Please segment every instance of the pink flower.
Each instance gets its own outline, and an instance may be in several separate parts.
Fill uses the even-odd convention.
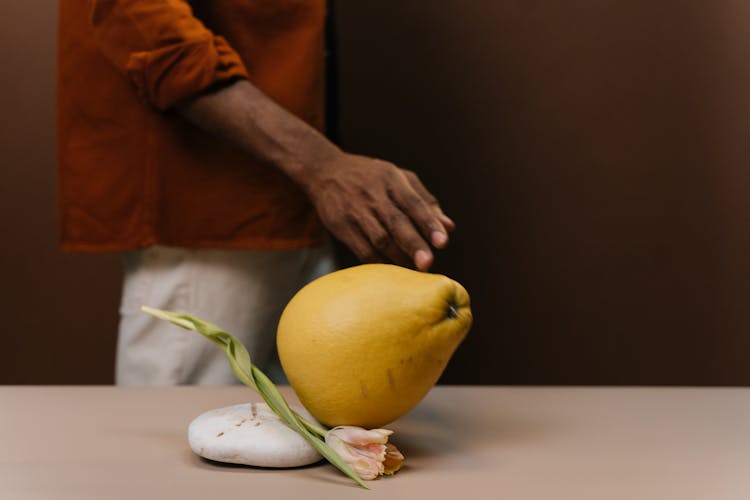
[[[325,437],[325,441],[345,462],[349,464],[363,480],[372,480],[383,474],[390,475],[399,470],[405,458],[393,444],[388,443],[388,437],[394,432],[386,429],[379,429],[367,430],[359,427],[349,426],[339,426],[328,431]]]

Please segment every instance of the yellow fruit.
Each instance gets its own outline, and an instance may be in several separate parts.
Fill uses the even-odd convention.
[[[423,273],[397,266],[382,264],[366,264],[334,272],[310,283],[297,293],[284,310],[278,328],[277,344],[283,369],[300,400],[316,419],[329,426],[352,425],[370,428],[379,427],[393,421],[411,410],[434,386],[451,356],[468,331],[472,321],[468,294],[460,284],[442,275]]]

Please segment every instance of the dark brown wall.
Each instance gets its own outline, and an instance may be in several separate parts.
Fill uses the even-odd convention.
[[[637,1],[617,0],[525,1],[388,0],[376,2],[337,2],[340,34],[343,144],[356,151],[381,156],[418,171],[460,225],[450,249],[439,258],[439,269],[463,282],[472,296],[477,324],[442,379],[448,382],[604,384],[749,384],[750,380],[750,167],[747,154],[750,147],[750,5],[741,1]]]
[[[0,83],[0,108],[4,117],[0,120],[0,191],[0,229],[2,236],[0,254],[3,282],[0,288],[0,316],[3,320],[0,340],[0,383],[111,383],[117,315],[116,311],[119,282],[119,264],[115,256],[81,256],[61,255],[56,248],[54,132],[54,90],[56,1],[3,0],[0,4],[0,60],[4,61]]]
[[[463,281],[472,296],[477,324],[444,375],[445,382],[579,384],[749,384],[750,318],[746,302],[750,297],[750,174],[746,160],[750,146],[750,6],[741,0],[651,2],[618,0],[523,1],[385,0],[378,2],[338,2],[342,140],[349,149],[386,158],[417,171],[460,225],[450,248],[439,256],[437,270]],[[0,204],[0,262],[5,274],[0,303],[5,332],[0,347],[0,383],[99,383],[111,381],[119,274],[116,256],[70,256],[57,253],[54,202],[54,60],[55,2],[0,1],[0,50],[5,67],[0,82],[2,174]]]

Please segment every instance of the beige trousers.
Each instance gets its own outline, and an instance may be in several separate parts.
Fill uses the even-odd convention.
[[[130,252],[124,256],[124,277],[116,362],[116,385],[225,385],[238,383],[230,369],[224,353],[213,343],[200,335],[154,318],[140,311],[142,305],[192,314],[217,325],[240,339],[249,351],[252,361],[276,382],[285,381],[277,359],[275,343],[277,322],[283,309],[294,293],[308,282],[335,269],[331,246],[287,251],[199,250],[154,246],[145,250]]]

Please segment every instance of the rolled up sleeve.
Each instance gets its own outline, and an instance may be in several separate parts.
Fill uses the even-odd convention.
[[[164,110],[214,85],[249,76],[241,59],[225,39],[214,34],[195,18],[187,2],[179,0],[91,0],[90,19],[97,44],[102,52],[132,83],[139,97],[157,109]]]

